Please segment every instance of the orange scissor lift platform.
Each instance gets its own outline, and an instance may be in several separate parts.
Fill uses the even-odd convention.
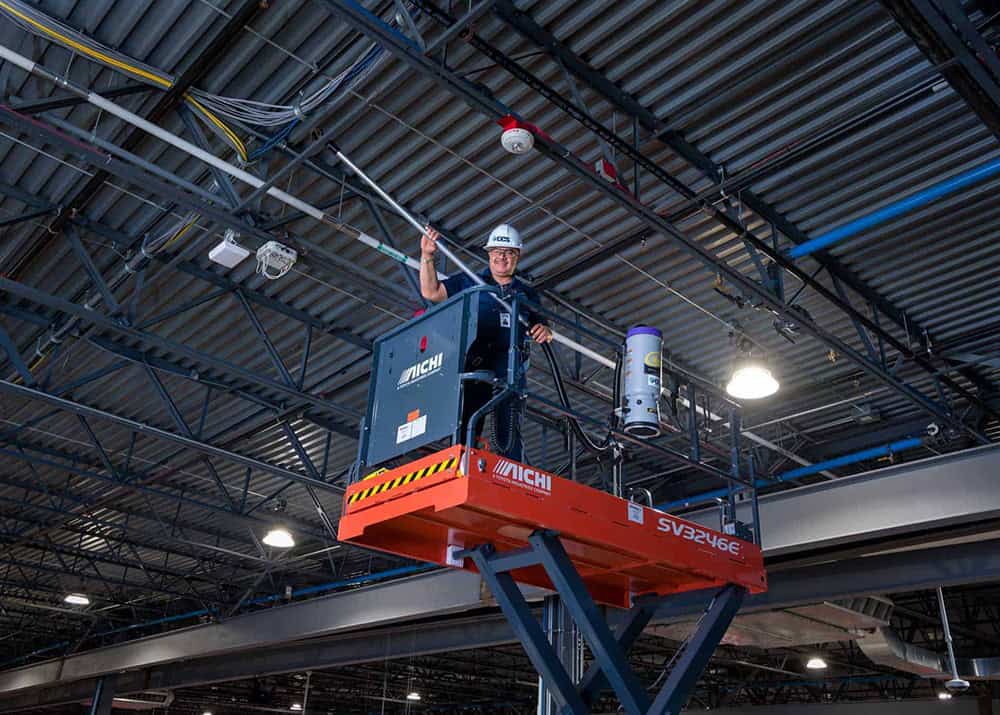
[[[482,450],[457,445],[391,470],[374,474],[348,487],[338,533],[339,540],[423,561],[476,570],[472,562],[455,554],[485,544],[492,544],[499,555],[526,547],[533,532],[555,531],[594,601],[627,609],[637,594],[668,594],[734,584],[756,594],[767,589],[761,549],[757,545]],[[555,589],[543,566],[535,565],[509,571],[515,582]],[[468,449],[468,474],[462,473],[463,454]]]

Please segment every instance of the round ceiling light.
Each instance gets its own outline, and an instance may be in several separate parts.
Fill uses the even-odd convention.
[[[738,399],[760,399],[775,394],[780,387],[779,383],[773,376],[766,362],[762,359],[749,357],[742,357],[735,361],[732,375],[726,386],[726,391],[729,395]]]
[[[274,527],[266,534],[262,541],[265,545],[277,548],[290,548],[295,546],[295,541],[290,531],[282,527]]]

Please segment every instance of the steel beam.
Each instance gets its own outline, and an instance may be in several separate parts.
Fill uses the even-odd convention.
[[[481,647],[513,642],[517,639],[502,614],[483,614],[468,622],[430,617],[483,608],[481,577],[465,571],[439,570],[417,577],[342,593],[238,617],[223,623],[201,626],[0,672],[0,713],[62,702],[73,687],[94,687],[93,679],[107,672],[127,671],[120,676],[132,684],[118,689],[122,694],[150,687],[180,687],[281,672],[359,662],[378,661],[415,654]],[[740,612],[755,613],[862,595],[875,595],[1000,580],[1000,539],[884,554],[771,571],[768,592],[747,597]],[[658,607],[652,623],[676,622],[699,616],[714,591],[675,595]],[[269,650],[278,643],[399,623],[409,618],[425,618],[421,624],[384,633],[369,631],[343,641],[302,643]],[[240,657],[217,657],[223,651]]]
[[[966,63],[969,58],[965,57],[963,61],[955,63],[956,56],[949,48],[943,36],[954,35],[954,31],[937,13],[935,9],[922,5],[927,12],[923,12],[912,0],[882,0],[882,4],[887,8],[901,28],[911,37],[933,66],[941,67],[941,73],[969,107],[992,132],[995,136],[1000,137],[1000,109],[991,97],[995,90],[986,90],[980,81],[985,79],[991,84],[995,83],[983,67],[971,71]],[[959,46],[960,51],[965,55],[971,54]],[[983,60],[972,57],[972,61],[977,63]],[[929,23],[927,18],[934,20],[934,27]]]
[[[499,0],[495,5],[498,15],[523,36],[546,50],[567,70],[583,81],[609,102],[631,116],[647,130],[655,134],[717,185],[721,179],[720,167],[686,141],[676,132],[669,132],[665,123],[628,93],[596,70],[548,31],[540,26],[526,13],[517,9],[512,0]],[[877,305],[881,311],[902,327],[905,322],[901,311],[863,282],[859,277],[833,257],[824,255],[821,261],[828,269],[860,294]],[[739,194],[742,201],[796,243],[805,242],[808,238],[775,209],[748,190],[744,190]],[[646,169],[649,161],[625,141],[612,133],[599,132],[604,139],[614,141],[616,148],[643,163]],[[738,225],[734,228],[732,219],[714,208],[710,202],[701,202],[700,207],[739,235],[746,233],[744,228]],[[695,192],[671,176],[666,180],[659,174],[666,173],[653,164],[652,173],[690,200],[696,196]],[[757,250],[757,244],[751,242],[748,246],[752,251]],[[778,251],[763,251],[769,255]]]
[[[202,268],[196,264],[188,261],[182,261],[175,264],[177,270],[229,291],[239,291],[248,301],[296,320],[331,336],[370,352],[372,345],[370,340],[345,328],[328,323],[302,310],[274,298],[261,291],[232,280],[227,277]],[[171,259],[156,257],[164,262],[169,262]]]
[[[563,68],[583,80],[609,102],[631,116],[716,184],[723,185],[721,168],[632,96],[593,68],[551,33],[537,24],[528,14],[516,8],[512,0],[497,0],[496,7],[499,16],[529,40],[546,49]],[[793,274],[843,311],[856,323],[861,323],[884,339],[931,374],[935,374],[933,367],[921,354],[882,330],[877,321],[854,309],[845,297],[834,293],[785,258],[776,246],[770,246],[747,230],[740,223],[651,162],[618,136],[572,106],[556,93],[543,92],[548,98],[605,139],[613,142],[618,150],[630,156],[644,168],[742,238],[756,263],[755,250],[766,254],[779,266]],[[846,284],[901,328],[923,337],[926,332],[920,325],[862,280],[856,273],[830,254],[823,252],[814,258],[835,278]],[[801,244],[810,240],[801,230],[747,187],[739,190],[741,201],[794,243]],[[512,62],[489,53],[493,48],[474,36],[472,43],[502,64],[515,66],[514,74],[536,88],[541,82]],[[965,376],[978,386],[989,386],[988,382],[973,371],[965,370]],[[961,394],[963,389],[956,383],[949,385]]]
[[[278,351],[271,340],[261,322],[241,290],[237,290],[236,295],[254,331],[264,347],[273,366],[280,376],[283,383],[289,387],[295,387],[295,381],[291,376]]]
[[[80,455],[67,455],[45,447],[20,443],[20,450],[0,448],[0,455],[33,464],[38,464],[92,480],[99,481],[130,492],[147,494],[166,499],[178,505],[186,505],[205,510],[213,514],[221,514],[258,526],[268,524],[267,520],[252,516],[250,511],[240,514],[214,504],[185,495],[143,484],[150,479],[149,473],[120,472],[123,481],[91,469],[92,465],[81,461]],[[95,501],[83,499],[84,495],[64,491],[60,498],[72,505],[93,508]],[[299,520],[287,519],[297,532],[320,540],[324,538],[323,533],[314,531],[310,525]],[[30,492],[38,492],[38,486],[2,475],[0,482]],[[128,510],[119,505],[111,505],[107,508],[124,514],[154,521],[157,514]],[[268,561],[258,555],[241,553],[222,548],[221,552],[258,562]],[[109,528],[120,528],[120,524],[88,515],[88,521]],[[183,526],[184,530],[198,529],[216,539],[222,538],[222,533],[206,531],[204,524],[194,526],[189,523]],[[177,542],[216,550],[220,547],[190,541],[186,539],[174,538]],[[38,505],[36,508],[61,514],[66,511]],[[0,496],[0,501],[19,503],[15,498]],[[65,460],[72,463],[64,463],[56,460]]]
[[[89,715],[111,715],[112,713],[116,683],[115,675],[108,675],[100,678],[97,683],[92,696]]]
[[[132,643],[126,643],[0,673],[0,694],[24,688],[51,685],[105,674],[179,661],[192,657],[220,656],[268,645],[380,626],[430,616],[437,616],[483,606],[480,577],[465,571],[440,571],[234,617],[224,622],[178,631]]]
[[[892,543],[911,539],[926,540],[931,534],[963,529],[1000,519],[1000,491],[995,486],[1000,467],[1000,444],[927,459],[759,497],[759,508],[763,551],[768,559],[857,547],[866,542],[882,550]],[[714,528],[718,528],[718,511],[707,508],[684,517]],[[752,504],[743,502],[737,506],[737,519],[750,523]]]
[[[0,291],[74,317],[98,327],[187,358],[207,366],[229,376],[236,381],[275,392],[324,410],[336,413],[354,420],[360,419],[360,412],[322,398],[303,392],[277,381],[264,378],[246,369],[154,334],[134,328],[127,327],[72,302],[5,278],[0,278]]]
[[[0,379],[0,392],[20,398],[41,402],[82,416],[109,421],[125,428],[163,441],[175,443],[184,448],[233,462],[286,479],[315,487],[322,490],[342,494],[343,488],[297,473],[279,466],[237,453],[196,439],[180,435],[143,423],[76,402]]]
[[[598,176],[591,167],[567,149],[543,133],[536,133],[535,148],[580,180],[628,211],[652,230],[675,240],[684,250],[710,269],[717,272],[746,295],[756,296],[762,304],[779,316],[799,324],[804,331],[851,360],[868,373],[942,421],[968,433],[981,443],[988,444],[989,440],[982,432],[946,411],[918,390],[900,380],[856,350],[837,336],[796,312],[764,287],[717,257],[700,243],[684,234],[650,207]],[[446,66],[429,59],[411,41],[353,0],[325,0],[325,4],[337,15],[362,32],[381,44],[416,71],[442,88],[467,102],[471,107],[493,121],[512,115],[512,110],[468,80],[456,74]],[[798,275],[803,272],[779,256],[777,260]],[[979,401],[959,387],[959,392],[979,406]],[[825,296],[838,303],[837,295],[826,288]],[[758,249],[770,254],[770,248],[762,242]],[[869,320],[862,315],[860,320],[864,323]]]
[[[0,324],[0,347],[6,354],[24,384],[33,387],[36,383],[34,376],[20,354],[13,340]]]
[[[181,102],[189,89],[210,71],[243,30],[264,7],[256,0],[244,0],[236,11],[230,15],[219,30],[176,79],[171,87],[161,95],[146,117],[149,122],[157,123]],[[87,182],[68,203],[66,209],[56,220],[51,228],[53,233],[60,233],[73,214],[83,208],[103,186],[110,174],[110,168],[96,166],[96,171]],[[50,234],[46,231],[41,238],[33,243],[27,253],[19,258],[8,274],[16,277],[23,267],[33,259],[44,247]],[[137,129],[131,129],[122,143],[122,149],[134,150],[148,135]]]
[[[458,651],[468,647],[470,642],[487,647],[511,642],[510,627],[501,619],[488,619],[463,619],[436,624],[432,631],[424,627],[406,628],[314,640],[302,644],[257,650],[234,658],[202,657],[123,673],[118,676],[118,694],[135,693],[150,689],[167,690],[256,677],[339,667]],[[64,682],[6,696],[0,700],[0,713],[34,711],[38,708],[79,702],[92,693],[95,679]]]
[[[24,99],[13,104],[14,109],[26,114],[34,114],[86,104],[86,100],[74,94],[57,92],[51,96],[43,99]],[[129,95],[154,91],[155,87],[142,83],[136,83],[102,91],[102,96],[112,99]]]

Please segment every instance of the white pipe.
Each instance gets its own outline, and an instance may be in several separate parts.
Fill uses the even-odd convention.
[[[96,93],[82,88],[62,77],[57,76],[18,53],[0,43],[0,57],[32,74],[43,77],[72,93],[85,99],[93,105],[139,128],[194,157],[257,189],[264,186],[265,182],[252,174],[223,160],[176,135],[171,133]],[[364,244],[416,270],[421,267],[418,261],[364,233],[340,223],[317,207],[273,186],[267,188],[265,193],[293,208],[324,223],[331,225]]]
[[[24,56],[0,44],[0,57],[32,74],[42,77],[85,99],[95,106],[145,131],[256,189],[261,187],[266,183],[252,174],[225,161],[93,92],[80,87],[65,78],[55,75]],[[366,245],[416,270],[420,269],[420,262],[364,233],[340,223],[320,209],[294,196],[272,186],[266,189],[266,194],[324,223],[334,227]],[[338,150],[336,155],[370,186],[418,231],[423,232],[424,228],[418,221],[371,180]],[[553,330],[553,340],[610,369],[614,369],[616,362],[568,337]],[[811,466],[810,462],[751,432],[743,431],[742,435],[804,466]],[[478,284],[483,284],[482,279],[473,272],[444,245],[438,244],[443,253]],[[709,412],[705,415],[713,421],[723,421],[721,416]],[[705,413],[703,408],[696,406],[698,412]],[[825,476],[836,477],[828,472],[823,472]],[[439,278],[446,277],[439,273]]]

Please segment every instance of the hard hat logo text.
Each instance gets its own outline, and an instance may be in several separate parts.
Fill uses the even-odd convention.
[[[397,384],[397,389],[407,387],[439,371],[443,364],[443,351],[433,356],[416,364],[404,369]]]

